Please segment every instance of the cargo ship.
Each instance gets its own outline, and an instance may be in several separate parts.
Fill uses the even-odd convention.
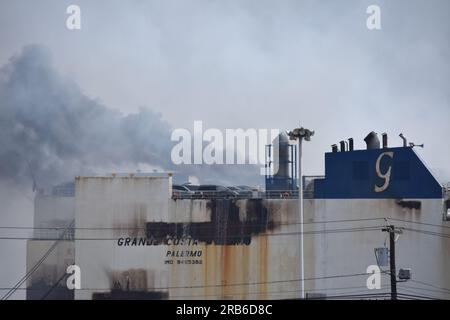
[[[376,133],[372,132],[364,139],[367,148],[355,151],[352,139],[332,146],[331,151],[325,153],[325,175],[297,177],[295,148],[283,133],[279,138],[279,169],[274,175],[268,171],[274,162],[268,158],[265,190],[239,187],[224,189],[198,186],[174,187],[172,173],[132,173],[77,177],[71,182],[35,196],[35,236],[27,243],[27,299],[311,299],[355,298],[392,299],[392,280],[396,280],[396,298],[431,297],[445,300],[450,298],[450,239],[450,210],[449,189],[435,177],[418,154],[415,145],[388,146],[387,135],[383,134],[381,143]],[[71,290],[67,284],[71,276],[66,269],[71,265],[79,266],[79,287]],[[372,265],[380,269],[380,282],[375,288],[368,285]],[[302,179],[303,217],[299,217],[298,180]],[[392,245],[395,245],[395,275],[392,275]]]

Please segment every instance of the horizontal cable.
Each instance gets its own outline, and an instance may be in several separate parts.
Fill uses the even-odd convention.
[[[332,234],[352,232],[375,231],[380,231],[385,226],[371,226],[369,227],[350,228],[342,229],[329,229],[313,231],[297,232],[273,233],[258,233],[235,235],[223,235],[216,237],[219,239],[241,239],[247,237],[255,236],[262,237],[277,236],[300,235]],[[0,240],[32,240],[51,241],[56,239],[49,238],[23,237],[0,237]],[[68,241],[77,240],[85,240],[92,241],[101,240],[116,241],[127,237],[111,238],[97,238],[93,237],[91,238],[73,238],[67,239]],[[193,237],[192,240],[196,240]],[[202,240],[197,240],[200,242]]]
[[[352,274],[335,275],[316,277],[291,279],[283,280],[277,280],[258,282],[250,282],[232,283],[226,284],[228,283],[204,285],[181,286],[177,286],[157,287],[151,288],[151,290],[156,291],[166,290],[173,289],[185,289],[208,288],[213,288],[243,286],[263,285],[268,284],[292,283],[296,282],[305,281],[319,280],[328,279],[345,278],[361,276],[367,276],[371,273],[356,273]],[[86,290],[93,291],[110,290],[113,288],[82,288],[77,290]],[[0,288],[5,290],[8,288]]]
[[[253,226],[266,226],[272,223],[277,226],[282,225],[299,225],[335,223],[352,222],[371,221],[382,220],[386,220],[383,218],[365,218],[361,219],[354,219],[332,220],[319,221],[299,222],[288,222],[278,223],[274,221],[269,221],[266,223],[257,223],[249,222]],[[76,227],[70,228],[76,230],[147,230],[147,227],[129,227],[123,226],[125,227]],[[39,227],[23,226],[25,227],[17,226],[0,226],[0,229],[20,229],[43,230],[63,230],[68,229],[65,227]],[[194,224],[197,222],[155,222],[149,221],[148,223],[171,223],[175,224],[184,225]],[[242,224],[229,224],[226,226],[237,227],[242,226]],[[212,228],[216,226],[206,226],[198,226],[195,228]],[[203,221],[206,223],[212,221]]]

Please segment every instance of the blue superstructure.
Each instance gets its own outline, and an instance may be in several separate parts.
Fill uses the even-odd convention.
[[[412,147],[398,147],[394,148],[383,148],[338,152],[325,153],[325,178],[314,180],[314,197],[321,199],[435,199],[443,198],[443,188],[421,160]]]

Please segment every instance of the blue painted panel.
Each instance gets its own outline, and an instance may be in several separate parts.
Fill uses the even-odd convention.
[[[442,187],[420,159],[412,148],[408,147],[379,149],[331,153],[325,153],[325,179],[315,180],[315,198],[335,199],[374,198],[384,199],[415,198],[421,199],[432,198],[442,198]],[[375,192],[375,186],[382,187],[386,181],[377,174],[376,169],[377,159],[381,156],[379,166],[379,172],[382,176],[391,170],[390,179],[384,191]],[[391,151],[394,156],[384,154]]]

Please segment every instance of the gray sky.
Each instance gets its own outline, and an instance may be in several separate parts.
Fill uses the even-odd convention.
[[[87,95],[125,113],[136,111],[142,105],[159,112],[170,125],[192,129],[194,120],[203,120],[207,127],[228,128],[292,128],[300,123],[317,131],[314,140],[307,148],[305,159],[307,173],[321,173],[323,169],[323,154],[333,142],[353,136],[358,147],[363,147],[363,138],[371,130],[390,133],[392,144],[400,144],[398,133],[402,132],[413,141],[427,145],[422,153],[429,165],[437,169],[444,179],[450,179],[448,164],[450,148],[444,146],[450,112],[448,87],[450,74],[449,49],[450,30],[449,25],[450,2],[446,1],[227,1],[32,1],[0,1],[0,63],[4,63],[25,44],[44,44],[51,50],[55,66],[60,73],[73,78]],[[70,31],[65,28],[66,6],[77,3],[82,9],[82,31]],[[366,27],[366,6],[376,3],[381,7],[382,31],[369,31]]]
[[[354,136],[356,148],[364,148],[364,136],[372,130],[390,134],[390,145],[400,145],[399,132],[416,143],[425,143],[425,150],[417,150],[443,181],[450,181],[450,149],[448,145],[450,110],[450,1],[373,0],[323,1],[255,1],[200,1],[38,0],[0,0],[0,66],[4,65],[26,45],[37,44],[47,47],[51,53],[54,67],[62,76],[71,78],[87,96],[125,114],[137,112],[142,106],[162,114],[162,119],[174,128],[192,129],[194,120],[203,120],[206,127],[225,128],[292,128],[301,124],[316,131],[313,141],[305,145],[304,160],[306,174],[323,174],[324,154],[332,143]],[[82,31],[70,31],[65,28],[66,6],[77,3],[82,9]],[[366,7],[371,4],[380,5],[382,30],[370,32],[366,27]],[[8,285],[22,273],[14,264],[0,259],[0,285]],[[12,219],[8,211],[2,221],[21,223],[27,214],[21,214]],[[0,253],[4,254],[9,247],[2,243]]]

